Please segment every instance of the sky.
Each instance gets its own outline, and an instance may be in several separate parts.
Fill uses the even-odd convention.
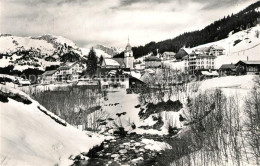
[[[16,35],[17,36],[40,36],[46,34],[51,34],[65,37],[73,41],[80,47],[88,48],[97,44],[101,44],[109,46],[120,47],[126,47],[128,36],[132,46],[136,46],[143,45],[152,41],[160,41],[173,38],[185,32],[201,29],[214,21],[224,17],[229,14],[236,13],[258,0],[0,0],[0,33]]]

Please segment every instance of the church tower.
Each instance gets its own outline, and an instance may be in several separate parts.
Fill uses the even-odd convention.
[[[126,46],[124,53],[124,62],[126,66],[126,68],[128,68],[133,69],[133,64],[134,60],[133,53],[131,46],[129,42],[129,37],[128,40],[128,44]]]

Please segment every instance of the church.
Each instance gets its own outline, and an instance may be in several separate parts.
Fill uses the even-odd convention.
[[[128,42],[125,48],[124,53],[124,58],[104,58],[102,64],[101,63],[101,68],[115,68],[113,69],[120,68],[130,68],[128,69],[133,70],[134,68],[134,60],[132,48],[129,42],[129,38],[128,41]]]
[[[101,66],[97,71],[102,89],[113,88],[123,88],[128,89],[129,87],[129,80],[132,76],[131,75],[131,70],[135,69],[134,68],[134,64],[133,66],[134,60],[132,48],[130,44],[128,38],[128,42],[125,48],[124,53],[124,58],[104,58],[101,64]]]

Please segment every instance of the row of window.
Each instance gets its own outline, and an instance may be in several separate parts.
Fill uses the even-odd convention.
[[[120,78],[104,78],[103,81],[105,82],[109,81],[116,82],[120,82],[120,81],[124,82],[126,80],[123,78],[118,79]]]

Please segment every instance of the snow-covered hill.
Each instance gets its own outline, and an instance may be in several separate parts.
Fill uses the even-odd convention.
[[[21,37],[9,35],[5,35],[1,34],[0,37],[0,67],[5,67],[9,65],[14,65],[16,70],[23,70],[29,68],[37,68],[43,70],[48,66],[55,65],[59,65],[62,56],[67,53],[70,53],[74,55],[82,55],[81,50],[77,47],[75,43],[70,40],[60,36],[46,35],[41,36],[37,37]]]
[[[98,45],[93,46],[94,51],[95,51],[97,56],[99,57],[103,56],[105,58],[110,58],[117,54],[121,53],[123,50],[124,49],[114,47],[110,47],[98,44]],[[90,50],[90,48],[81,48],[82,54],[85,56],[87,56]]]
[[[240,60],[247,60],[247,59],[252,61],[255,60],[260,60],[260,25],[255,26],[255,27],[232,34],[232,31],[230,34],[228,38],[218,41],[202,45],[192,48],[193,49],[201,48],[204,47],[208,47],[212,45],[216,45],[221,46],[226,49],[225,50],[225,55],[219,56],[216,59],[215,66],[217,69],[223,64],[237,63]]]
[[[233,63],[234,64],[241,60],[258,61],[260,61],[260,25],[256,26],[249,29],[245,30],[235,33],[230,32],[230,33],[229,37],[215,42],[209,43],[195,47],[194,47],[189,50],[194,50],[202,48],[209,47],[213,45],[221,46],[225,49],[224,54],[225,55],[218,56],[215,61],[215,68],[218,69],[220,68],[222,64],[229,64]],[[177,62],[171,61],[166,61],[168,62],[164,62],[164,65],[173,69],[178,69],[176,70],[184,71],[184,67],[185,67],[184,61]]]
[[[0,34],[0,67],[5,67],[11,65],[15,66],[14,70],[18,70],[22,71],[28,68],[36,68],[40,70],[45,70],[46,66],[56,65],[60,65],[61,61],[64,61],[63,55],[68,54],[76,57],[76,59],[85,55],[87,56],[89,52],[90,48],[80,48],[72,41],[66,38],[59,36],[49,35],[45,35],[37,37],[22,37],[14,36],[6,34]],[[115,54],[120,52],[122,50],[111,47],[111,48],[99,45],[94,48],[96,52],[98,57],[102,56],[107,57],[111,57]]]
[[[7,86],[0,85],[0,93],[1,97],[0,104],[0,108],[1,129],[0,136],[1,148],[0,155],[1,165],[43,165],[41,166],[50,165],[71,165],[74,161],[69,159],[74,157],[82,152],[88,152],[90,148],[101,143],[104,139],[104,137],[88,133],[88,135],[71,126],[61,119],[45,109],[45,108],[22,92],[15,89],[8,88]],[[5,100],[3,96],[8,96],[7,101],[3,101]],[[21,101],[26,100],[25,104]]]

